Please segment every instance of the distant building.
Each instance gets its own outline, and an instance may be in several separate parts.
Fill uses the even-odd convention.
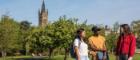
[[[112,31],[106,24],[105,29],[105,36],[109,35]]]
[[[45,4],[44,0],[43,0],[41,10],[38,11],[39,21],[39,27],[46,27],[46,26],[48,22],[48,10],[45,9]]]

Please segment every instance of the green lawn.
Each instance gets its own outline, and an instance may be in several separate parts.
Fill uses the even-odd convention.
[[[64,56],[62,55],[57,55],[59,56],[55,56],[51,59],[46,58],[48,57],[36,58],[31,57],[33,56],[17,56],[11,57],[7,57],[4,59],[5,58],[0,58],[0,60],[22,60],[20,59],[25,60],[63,60]],[[140,54],[135,54],[134,58],[132,59],[135,60],[140,60]],[[115,60],[115,56],[114,55],[110,55],[110,60]],[[73,59],[69,57],[68,60],[75,60]]]
[[[134,55],[133,60],[140,60],[140,54],[135,54],[135,57]],[[110,60],[115,60],[115,56],[114,55],[110,55]]]

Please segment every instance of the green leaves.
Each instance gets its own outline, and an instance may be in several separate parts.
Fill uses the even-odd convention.
[[[137,39],[137,46],[138,50],[140,47],[140,43],[139,45],[140,41],[140,20],[136,20],[138,21],[132,21],[131,25],[132,29],[132,31],[135,35]]]
[[[106,41],[107,45],[106,43],[108,50],[112,51],[110,50],[112,50],[117,46],[115,45],[117,41],[117,35],[115,34],[108,34],[110,35],[106,36]]]
[[[3,50],[8,51],[6,50],[15,49],[13,48],[19,49],[20,46],[18,46],[19,39],[18,41],[19,37],[19,28],[20,28],[18,23],[11,18],[7,17],[6,18],[5,16],[1,18],[0,25],[0,49]]]
[[[74,40],[75,33],[76,29],[77,29],[75,24],[77,23],[75,21],[71,19],[67,19],[66,16],[62,16],[64,17],[60,17],[59,20],[53,23],[55,26],[55,27],[59,27],[54,29],[55,31],[55,35],[56,35],[58,40],[62,42],[59,42],[62,44],[60,46],[64,48],[68,48],[70,43],[71,43],[72,40]]]

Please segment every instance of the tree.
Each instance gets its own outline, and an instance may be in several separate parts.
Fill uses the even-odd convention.
[[[30,29],[31,31],[31,27],[30,24],[32,24],[27,21],[23,21],[21,22],[20,23],[20,40],[22,41],[20,41],[22,45],[22,49],[25,51],[24,54],[24,55],[27,54],[27,53],[29,49],[27,49],[27,47],[28,39],[27,39],[29,35]],[[26,53],[25,54],[25,52],[26,52]]]
[[[116,44],[115,44],[117,39],[117,35],[115,33],[111,32],[110,34],[106,36],[106,45],[109,51],[113,53],[114,50],[116,46]]]
[[[111,28],[107,28],[106,26],[106,45],[109,51],[113,53],[113,52],[115,48],[117,43],[117,39],[119,34],[119,26],[120,28],[119,22],[115,22],[113,25],[112,30]]]
[[[56,28],[55,29],[55,38],[59,41],[61,45],[59,46],[65,49],[65,55],[64,60],[68,59],[67,58],[67,54],[68,55],[70,45],[74,39],[76,28],[77,30],[76,25],[76,20],[71,19],[67,19],[66,16],[62,16],[64,17],[60,17],[59,20],[53,23],[54,24]]]
[[[61,41],[58,40],[58,36],[57,33],[58,33],[56,28],[57,28],[53,23],[49,23],[46,27],[46,30],[45,31],[47,35],[46,34],[46,38],[47,42],[46,40],[46,45],[49,50],[49,57],[50,59],[54,50],[55,49],[60,47]]]
[[[37,28],[37,27],[32,30],[31,34],[29,39],[31,43],[30,45],[32,49],[37,51],[37,52],[41,53],[46,50],[49,49],[49,58],[51,58],[53,50],[57,47],[59,47],[59,44],[60,46],[58,39],[57,41],[57,36],[54,34],[56,33],[55,28],[56,28],[53,24],[49,23],[48,23],[46,27],[47,28]]]
[[[13,21],[15,20],[7,16],[3,16],[1,19],[0,24],[0,50],[2,54],[3,58],[4,57],[6,56],[6,52],[11,50],[12,49],[18,49],[21,47],[18,45],[19,41],[18,38],[19,40],[18,36],[19,38],[19,24],[15,21]]]
[[[30,45],[31,49],[32,49],[38,52],[39,53],[41,53],[45,48],[46,50],[46,32],[45,31],[38,28],[34,28],[36,29],[33,29],[30,35],[29,42],[30,40]]]
[[[136,20],[138,21],[132,21],[131,23],[132,31],[135,35],[137,39],[137,48],[140,48],[140,43],[139,45],[140,41],[140,20]]]

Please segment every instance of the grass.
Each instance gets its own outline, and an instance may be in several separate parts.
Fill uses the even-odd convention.
[[[140,60],[140,54],[136,54],[133,59],[134,60]]]
[[[64,58],[64,56],[63,55],[60,55],[52,57],[52,59],[50,59],[47,57],[38,57],[26,56],[13,56],[2,58],[0,58],[0,60],[63,60]],[[68,58],[68,60],[74,60],[72,58]]]
[[[33,56],[13,56],[2,58],[0,58],[0,60],[63,60],[64,58],[64,56],[63,55],[60,55],[52,57],[52,59],[48,59],[48,57],[36,58],[31,57]],[[140,54],[135,54],[134,58],[132,59],[135,60],[140,60]],[[115,56],[110,54],[110,60],[115,60]],[[75,60],[73,59],[69,57],[67,60]]]
[[[10,56],[6,57],[0,58],[0,60],[16,60],[20,58],[33,58],[30,56]]]

